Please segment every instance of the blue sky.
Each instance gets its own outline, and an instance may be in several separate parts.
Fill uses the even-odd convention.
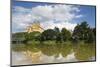
[[[60,28],[66,27],[68,29],[72,29],[72,31],[77,24],[82,22],[83,21],[87,21],[88,23],[91,27],[95,27],[95,19],[96,21],[95,14],[95,6],[89,6],[75,5],[59,4],[48,3],[34,2],[25,2],[17,1],[13,1],[12,8],[12,32],[18,32],[25,31],[25,28],[32,22],[36,20],[39,20],[41,23],[41,25],[44,29],[53,28],[56,26]]]
[[[90,26],[95,27],[95,22],[96,24],[95,19],[96,21],[95,10],[96,8],[93,6],[81,6],[80,9],[81,11],[79,13],[85,16],[81,18],[76,20],[76,22],[80,23],[82,21],[87,21],[88,22]]]

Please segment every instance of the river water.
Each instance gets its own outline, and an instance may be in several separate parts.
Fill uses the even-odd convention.
[[[59,55],[56,59],[55,56],[49,56],[42,54],[41,53],[41,57],[40,55],[36,60],[36,58],[32,60],[33,59],[28,57],[22,52],[17,52],[13,51],[12,54],[12,65],[24,65],[35,64],[39,64],[50,63],[54,63],[67,62],[75,62],[79,61],[79,60],[75,58],[74,52],[73,52],[65,57],[63,57],[60,53]],[[90,59],[91,61],[95,60],[95,57],[91,57]]]
[[[19,51],[12,50],[12,65],[25,65],[34,64],[38,64],[53,63],[68,62],[72,62],[85,61],[94,61],[95,59],[95,46],[87,45],[83,45],[75,47],[73,47],[69,45],[58,45],[56,46],[52,45],[54,46],[48,45],[50,46],[44,45],[45,46],[41,45],[43,46],[34,46],[34,49],[33,46],[32,46],[28,48],[28,47],[29,46],[23,47],[28,49],[26,50],[27,49]],[[22,47],[18,49],[23,49]]]

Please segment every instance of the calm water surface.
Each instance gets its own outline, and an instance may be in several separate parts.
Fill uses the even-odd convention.
[[[66,45],[64,44],[60,45],[62,44],[52,45],[47,45],[43,44],[40,46],[41,45],[33,46],[35,45],[30,46],[22,45],[18,45],[17,44],[18,48],[14,50],[12,50],[12,65],[21,65],[34,64],[38,64],[49,63],[53,63],[66,62],[70,62],[85,61],[94,61],[95,59],[95,45],[90,44],[84,45],[86,44],[80,45]]]

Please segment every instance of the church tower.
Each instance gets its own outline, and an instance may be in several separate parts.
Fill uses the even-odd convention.
[[[29,26],[28,26],[26,30],[27,30],[28,33],[35,32],[33,31],[43,32],[44,29],[41,27],[40,22],[37,21],[36,23],[36,21],[34,22]]]

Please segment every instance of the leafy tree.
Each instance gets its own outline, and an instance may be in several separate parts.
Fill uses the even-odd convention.
[[[93,43],[95,39],[94,33],[93,32],[91,28],[89,31],[88,29],[87,38],[85,40],[86,43]]]
[[[37,37],[38,36],[41,34],[38,32],[32,32],[30,33],[26,33],[25,35],[26,41],[33,40],[35,40]]]
[[[56,33],[56,42],[59,43],[57,42],[62,42],[62,35],[58,27],[55,27],[54,30]]]
[[[56,38],[56,32],[55,31],[51,29],[48,29],[43,32],[42,33],[40,37],[41,42],[42,41],[49,40],[55,40]]]
[[[16,33],[12,33],[12,43],[16,43],[17,40],[18,42],[18,40],[22,42],[24,42],[26,40],[25,37],[26,32],[20,32]]]
[[[56,36],[56,40],[57,44],[59,41],[61,44],[62,40],[62,34],[59,32]]]
[[[77,39],[83,40],[87,37],[85,36],[87,32],[89,27],[87,23],[88,22],[82,22],[79,26],[79,23],[75,28],[73,32],[73,37],[77,37]]]
[[[93,42],[94,38],[93,32],[85,20],[83,23],[82,21],[82,23],[77,25],[74,30],[72,36],[73,39],[78,40],[84,40],[86,42]]]
[[[96,28],[93,28],[92,30],[94,34],[95,36],[96,34]]]
[[[54,30],[57,34],[61,32],[60,31],[58,27],[55,27]]]
[[[94,28],[92,29],[94,36],[94,40],[96,40],[96,28]]]
[[[79,23],[75,28],[72,35],[72,39],[76,41],[78,41],[81,37],[81,29]]]
[[[71,37],[71,35],[70,30],[69,32],[66,28],[62,28],[61,32],[62,40],[65,41],[69,40]]]
[[[85,20],[84,23],[83,21],[80,25],[81,29],[81,39],[84,40],[87,38],[87,34],[90,29],[89,30],[89,26]]]

